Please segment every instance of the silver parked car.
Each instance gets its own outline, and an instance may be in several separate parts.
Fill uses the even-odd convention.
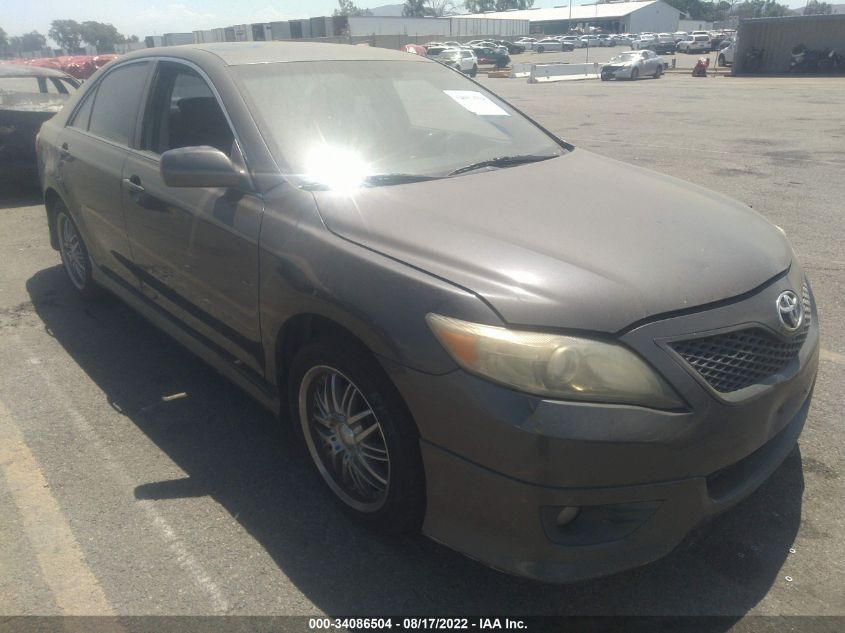
[[[648,77],[659,78],[663,73],[665,66],[663,59],[651,50],[627,51],[617,55],[601,67],[601,80],[620,79],[636,80],[641,77]]]
[[[106,288],[204,359],[296,429],[315,474],[348,515],[382,532],[419,531],[497,569],[547,581],[570,581],[642,565],[668,553],[700,522],[735,505],[760,485],[793,449],[807,415],[819,360],[819,328],[810,284],[783,231],[744,204],[688,183],[591,153],[559,139],[480,85],[428,58],[387,49],[312,43],[250,42],[151,48],[124,55],[98,71],[39,132],[38,156],[50,242],[58,251],[69,281],[83,299]],[[296,508],[266,508],[266,512],[296,512]],[[267,485],[288,485],[281,475]]]

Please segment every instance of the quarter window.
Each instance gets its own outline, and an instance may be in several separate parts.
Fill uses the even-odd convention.
[[[128,145],[135,127],[138,105],[141,99],[147,74],[147,62],[141,62],[118,68],[110,72],[99,84],[90,119],[89,132],[123,145]]]
[[[96,85],[90,92],[83,97],[83,102],[77,110],[68,126],[87,131],[95,93],[96,93]]]

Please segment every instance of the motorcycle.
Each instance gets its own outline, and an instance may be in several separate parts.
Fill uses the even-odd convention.
[[[789,66],[789,72],[811,73],[824,72],[822,73],[839,72],[845,69],[845,60],[842,55],[828,48],[821,50],[808,49],[804,44],[800,44],[792,48]]]
[[[756,47],[752,47],[750,51],[747,52],[745,63],[744,70],[751,73],[759,72],[762,67],[762,62],[764,51],[764,49],[760,49]]]

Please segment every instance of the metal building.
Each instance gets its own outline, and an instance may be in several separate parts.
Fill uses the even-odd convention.
[[[763,50],[760,72],[771,73],[784,73],[788,71],[792,48],[800,44],[812,49],[831,49],[841,54],[845,53],[845,13],[832,15],[818,15],[746,19],[740,20],[737,36],[737,47],[733,70],[733,74],[741,74],[746,71],[744,67],[748,54],[754,48]]]
[[[594,27],[617,33],[666,32],[673,32],[677,30],[680,14],[679,10],[660,0],[649,0],[638,2],[612,2],[571,6],[559,6],[552,8],[537,8],[475,14],[462,17],[500,19],[505,18],[530,20],[531,34],[564,34],[575,28]]]

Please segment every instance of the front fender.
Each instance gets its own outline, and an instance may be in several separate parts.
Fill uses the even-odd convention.
[[[315,315],[331,321],[351,332],[373,352],[399,364],[430,374],[443,374],[454,370],[456,366],[429,329],[425,319],[427,313],[436,312],[472,321],[496,322],[501,320],[476,294],[428,273],[354,243],[330,232],[320,218],[313,195],[286,185],[267,200],[260,236],[260,306],[262,337],[266,355],[266,379],[275,382],[279,374],[276,352],[280,335],[286,323],[302,314]]]

